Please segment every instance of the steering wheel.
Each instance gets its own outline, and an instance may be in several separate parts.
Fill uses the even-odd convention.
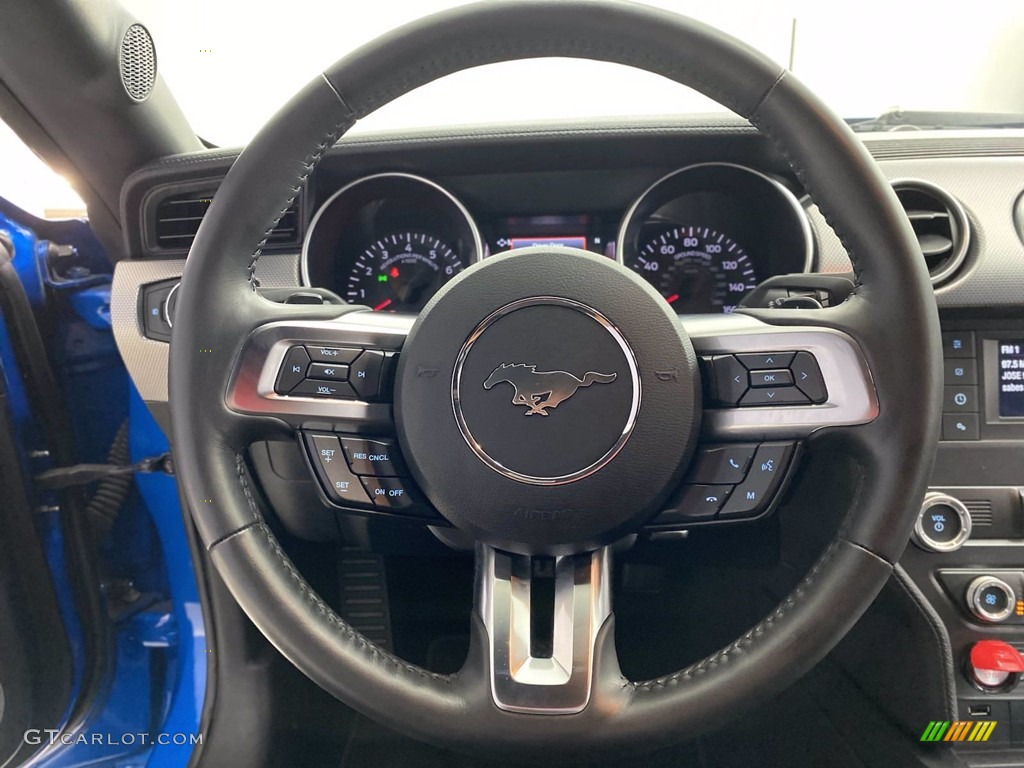
[[[409,24],[346,56],[301,90],[246,147],[223,182],[195,239],[182,280],[170,356],[170,398],[175,456],[181,488],[212,561],[241,607],[285,657],[324,689],[366,715],[420,739],[454,748],[537,757],[566,752],[650,748],[697,735],[775,693],[809,669],[842,638],[876,596],[908,540],[938,442],[942,373],[937,311],[924,262],[894,193],[850,129],[790,73],[737,40],[688,18],[641,5],[591,0],[514,0],[469,5]],[[540,247],[485,259],[448,282],[413,322],[359,308],[272,303],[255,291],[254,270],[268,235],[330,147],[359,119],[418,86],[465,68],[517,59],[556,56],[603,60],[637,67],[695,88],[747,118],[777,144],[844,243],[855,267],[856,289],[844,304],[826,309],[759,311],[682,321],[645,281],[618,264],[574,249]],[[646,681],[625,680],[618,667],[610,592],[611,545],[647,524],[677,487],[702,443],[744,439],[790,452],[797,444],[841,453],[856,466],[859,482],[839,530],[800,584],[770,615],[729,646],[674,674]],[[311,438],[333,432],[395,434],[414,483],[440,518],[476,541],[476,599],[468,657],[458,674],[435,674],[396,657],[362,637],[317,595],[282,550],[265,518],[244,457],[252,441]],[[289,349],[302,345],[369,350],[397,366],[392,395],[341,400],[275,393],[276,376]],[[781,352],[812,355],[824,387],[818,401],[741,407],[702,399],[702,377],[720,376],[716,361]],[[555,609],[551,656],[533,657],[529,642],[531,563],[538,556],[554,558]]]

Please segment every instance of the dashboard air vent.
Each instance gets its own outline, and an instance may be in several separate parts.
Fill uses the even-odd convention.
[[[162,199],[156,206],[154,228],[154,238],[156,246],[162,250],[187,251],[191,246],[203,217],[211,204],[214,190],[205,190],[171,195]],[[270,235],[267,242],[267,246],[284,246],[299,245],[299,204],[297,199],[288,209]]]
[[[943,189],[932,184],[918,180],[901,180],[891,183],[911,223],[926,261],[933,285],[941,284],[951,278],[963,264],[967,253],[970,235],[970,225],[966,214],[959,202]]]

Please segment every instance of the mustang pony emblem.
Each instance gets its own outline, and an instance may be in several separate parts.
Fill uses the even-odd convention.
[[[495,368],[482,385],[486,391],[500,383],[507,382],[511,384],[515,391],[512,401],[512,405],[522,405],[528,408],[526,416],[537,414],[548,417],[547,408],[554,408],[574,395],[579,388],[588,387],[596,383],[612,383],[617,377],[616,373],[607,374],[591,371],[586,373],[582,379],[563,371],[538,372],[535,365],[521,364],[502,364]]]

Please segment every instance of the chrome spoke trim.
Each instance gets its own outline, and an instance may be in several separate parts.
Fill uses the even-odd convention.
[[[258,328],[246,339],[226,396],[227,406],[238,413],[278,416],[296,426],[314,426],[318,420],[332,424],[351,424],[365,427],[384,426],[392,423],[390,403],[371,403],[359,400],[323,399],[310,397],[276,394],[274,385],[287,351],[296,344],[313,343],[327,346],[360,347],[398,352],[404,342],[416,317],[371,312],[367,310],[350,312],[333,321],[284,321],[269,323]]]
[[[879,410],[876,392],[871,372],[859,344],[850,336],[842,331],[813,324],[813,310],[808,310],[808,325],[774,326],[742,314],[680,316],[680,321],[691,339],[698,356],[786,351],[807,351],[814,355],[825,382],[828,399],[822,404],[723,408],[706,406],[703,415],[703,433],[707,438],[723,440],[801,438],[825,427],[850,426],[871,422],[877,417]]]
[[[597,634],[611,613],[611,562],[608,548],[582,554],[556,557],[554,567],[554,610],[550,657],[541,658],[531,655],[531,612],[532,559],[528,556],[511,554],[478,544],[476,609],[487,631],[491,663],[490,675],[492,696],[496,706],[507,711],[537,714],[571,714],[583,710],[589,702],[593,682],[594,650]]]

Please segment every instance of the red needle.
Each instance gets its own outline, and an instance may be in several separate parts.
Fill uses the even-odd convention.
[[[380,311],[388,307],[392,303],[392,299],[387,299],[372,308],[375,311]]]
[[[667,297],[667,302],[671,304],[672,304],[679,299],[679,294],[677,293]]]

